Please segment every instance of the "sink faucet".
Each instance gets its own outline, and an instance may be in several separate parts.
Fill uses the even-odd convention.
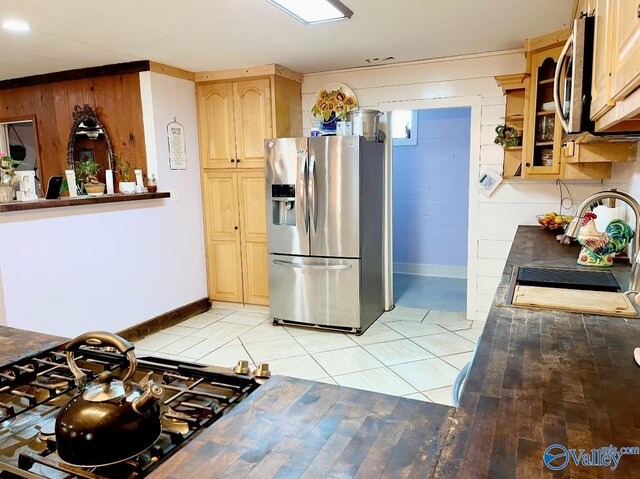
[[[633,210],[635,217],[634,239],[630,246],[630,255],[632,265],[629,290],[637,292],[640,288],[640,270],[639,266],[640,258],[640,234],[639,230],[640,224],[640,204],[630,195],[624,192],[612,189],[596,193],[587,198],[580,206],[576,216],[567,227],[565,233],[568,237],[577,238],[580,228],[582,224],[582,220],[589,207],[596,202],[605,199],[614,199],[619,200],[627,204]]]

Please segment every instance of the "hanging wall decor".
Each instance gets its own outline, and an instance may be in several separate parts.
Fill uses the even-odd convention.
[[[174,121],[167,125],[170,170],[186,170],[187,168],[184,128],[174,117]]]

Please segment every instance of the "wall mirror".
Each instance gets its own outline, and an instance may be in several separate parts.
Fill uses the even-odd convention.
[[[114,170],[114,162],[112,145],[108,135],[106,129],[96,113],[90,106],[85,104],[83,107],[76,105],[72,114],[74,122],[70,134],[68,141],[68,147],[67,162],[70,169],[73,169],[77,162],[89,159],[93,159],[100,165],[101,170],[97,177],[101,182],[105,182],[105,171],[108,169]]]
[[[17,118],[19,119],[0,120],[0,153],[8,154],[13,159],[22,163],[15,167],[15,171],[35,171],[36,185],[39,181],[41,168],[39,154],[35,124],[33,118]]]

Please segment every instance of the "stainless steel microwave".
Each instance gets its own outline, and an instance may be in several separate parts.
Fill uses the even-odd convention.
[[[591,97],[595,17],[584,15],[574,21],[573,29],[561,53],[557,63],[554,79],[554,98],[555,108],[565,133],[564,141],[591,142],[640,140],[640,132],[595,132],[595,124],[590,118]]]

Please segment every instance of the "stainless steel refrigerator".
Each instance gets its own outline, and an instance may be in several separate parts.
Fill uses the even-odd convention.
[[[384,144],[365,140],[357,136],[328,136],[305,138],[282,138],[266,140],[266,181],[269,264],[270,308],[274,322],[333,328],[360,334],[379,317],[384,308],[383,273],[383,166]]]

